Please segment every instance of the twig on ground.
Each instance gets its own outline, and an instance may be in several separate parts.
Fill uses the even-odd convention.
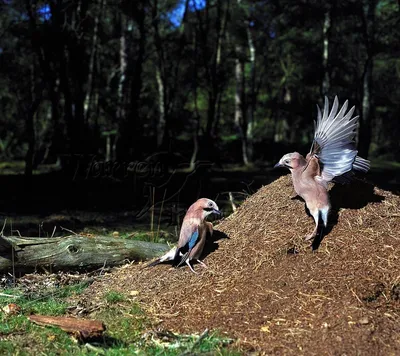
[[[19,237],[23,237],[22,236],[19,230],[11,230],[11,235],[15,232],[17,232]]]
[[[0,296],[3,297],[16,298],[20,298],[20,296],[6,294],[4,293],[0,293]]]
[[[163,198],[161,206],[160,214],[159,216],[157,232],[157,238],[159,238],[159,234],[160,230],[161,219],[163,208],[164,203],[167,190],[168,189],[165,189]]]
[[[97,347],[94,346],[94,345],[87,343],[86,342],[85,347],[91,351],[96,352],[96,354],[100,354],[103,355],[105,354],[105,350],[101,348]]]
[[[2,229],[0,233],[0,236],[4,236],[3,233],[6,225],[7,219],[5,219],[4,222]]]
[[[78,234],[71,230],[63,227],[61,225],[60,227],[61,229],[69,232],[75,235],[79,235]]]

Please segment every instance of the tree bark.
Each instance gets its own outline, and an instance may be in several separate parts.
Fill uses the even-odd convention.
[[[105,325],[101,321],[95,320],[90,320],[75,318],[73,317],[55,316],[35,315],[31,315],[27,318],[34,323],[43,326],[47,326],[58,327],[66,332],[71,333],[82,341],[86,339],[95,338],[101,337],[106,329]]]
[[[182,68],[181,62],[186,57],[182,54],[186,45],[186,40],[185,27],[187,22],[189,9],[189,0],[185,0],[185,5],[184,12],[181,25],[179,29],[180,34],[179,45],[177,56],[176,60],[172,61],[171,65],[175,65],[174,74],[174,79],[172,87],[169,85],[170,91],[169,89],[168,101],[166,109],[166,122],[164,128],[164,132],[163,143],[166,147],[168,143],[166,140],[169,140],[171,135],[170,128],[170,120],[171,114],[174,110],[178,110],[180,113],[181,107],[176,107],[177,99],[180,87],[179,86],[180,72]]]
[[[201,118],[199,113],[198,104],[198,42],[196,32],[194,35],[194,54],[195,52],[194,61],[195,61],[194,68],[194,86],[193,84],[194,100],[195,111],[194,114],[195,118],[195,122],[193,126],[193,144],[194,142],[193,150],[190,162],[190,168],[192,171],[195,167],[197,159],[199,148],[199,140],[200,122]]]
[[[244,96],[245,87],[244,74],[244,61],[239,57],[243,56],[242,51],[242,47],[238,45],[236,47],[235,72],[236,87],[235,100],[235,111],[234,120],[236,129],[238,133],[239,138],[241,142],[242,154],[242,160],[245,165],[248,165],[249,163],[247,155],[247,147],[245,133],[245,123]]]
[[[361,19],[362,17],[363,33],[366,50],[366,57],[362,79],[362,108],[360,118],[359,145],[358,146],[360,156],[367,158],[371,142],[371,121],[374,109],[373,104],[373,86],[372,77],[374,61],[374,47],[375,25],[375,13],[377,2],[377,0],[363,0]]]
[[[227,20],[229,8],[229,1],[223,11],[223,1],[217,1],[216,5],[217,9],[215,28],[217,35],[215,46],[212,53],[210,53],[209,42],[209,33],[210,26],[209,11],[211,6],[210,2],[206,2],[206,8],[200,11],[196,9],[196,13],[198,20],[200,36],[202,48],[202,58],[204,63],[205,77],[208,87],[208,100],[207,121],[205,130],[205,134],[203,139],[202,150],[207,158],[211,158],[212,156],[210,150],[213,144],[214,131],[213,131],[216,117],[217,103],[222,90],[222,86],[220,74],[220,67],[222,59],[222,39],[226,31],[227,25]],[[203,13],[205,17],[205,21],[203,21]]]
[[[256,100],[257,96],[256,85],[256,61],[255,63],[256,55],[256,50],[254,44],[253,38],[249,27],[250,23],[248,23],[246,27],[247,36],[248,44],[250,55],[250,63],[251,67],[250,72],[250,87],[251,91],[250,98],[250,107],[248,120],[247,125],[246,137],[247,141],[247,152],[248,162],[251,162],[253,159],[253,135],[254,119],[254,115],[256,108]]]
[[[36,94],[35,81],[34,67],[35,66],[31,65],[31,71],[30,75],[31,85],[31,104],[26,114],[26,131],[28,139],[28,148],[27,152],[25,156],[25,172],[26,186],[28,187],[30,186],[33,170],[33,161],[35,150],[35,144],[36,140],[34,120],[35,114],[39,106],[41,99],[41,93],[38,98]]]
[[[157,127],[156,131],[157,135],[157,147],[160,147],[163,141],[165,131],[166,119],[165,87],[163,75],[163,69],[161,65],[156,66],[156,77],[158,92],[158,100],[159,114],[159,118],[156,127]]]
[[[167,104],[166,81],[166,77],[165,58],[163,44],[160,33],[159,26],[158,0],[154,0],[153,7],[152,16],[152,20],[154,32],[154,42],[157,55],[156,66],[156,79],[158,91],[158,97],[159,117],[158,121],[156,125],[157,147],[160,147],[163,141],[168,112],[167,111]]]
[[[124,97],[124,91],[126,76],[127,63],[126,42],[125,32],[126,28],[126,22],[125,15],[121,13],[120,16],[120,27],[119,50],[119,73],[117,93],[117,110],[116,114],[117,122],[122,123],[126,120],[126,115]]]
[[[89,123],[89,119],[91,112],[91,103],[93,94],[93,90],[94,66],[96,58],[97,52],[98,33],[99,25],[99,19],[102,14],[103,4],[103,0],[99,0],[99,5],[96,6],[95,13],[93,33],[92,40],[92,48],[90,54],[87,83],[87,87],[84,105],[84,109],[85,123],[87,124]]]
[[[130,80],[130,110],[125,119],[120,121],[118,131],[116,147],[117,160],[126,161],[133,159],[141,159],[142,150],[140,146],[140,141],[142,137],[143,129],[142,121],[140,115],[140,102],[143,83],[142,73],[145,58],[146,36],[147,31],[145,24],[145,17],[147,12],[145,6],[145,2],[127,2],[130,17],[136,24],[139,34],[139,39],[134,38],[132,42],[137,43],[136,60],[131,59],[126,64],[132,63],[132,68],[128,69],[132,74]]]
[[[13,268],[24,271],[34,269],[39,266],[46,267],[50,266],[55,269],[86,269],[97,268],[105,265],[110,266],[120,265],[124,263],[128,260],[147,260],[161,255],[169,250],[168,246],[164,244],[133,240],[121,239],[99,236],[92,238],[76,235],[61,238],[13,237],[8,237],[4,236],[0,237],[0,271],[4,271]]]
[[[322,91],[322,95],[327,95],[330,89],[330,75],[328,67],[329,55],[330,34],[331,24],[331,14],[332,10],[330,6],[329,9],[325,12],[325,16],[323,26],[323,53],[322,58],[323,70]]]

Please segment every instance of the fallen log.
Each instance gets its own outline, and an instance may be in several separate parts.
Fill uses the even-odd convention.
[[[0,271],[8,270],[12,268],[16,270],[26,270],[39,267],[51,267],[54,269],[86,269],[97,268],[103,266],[113,266],[120,265],[129,261],[139,261],[148,260],[160,256],[164,253],[169,250],[168,244],[154,243],[142,241],[108,237],[103,236],[89,237],[77,235],[72,236],[47,238],[31,237],[12,237],[0,236]]]
[[[71,317],[53,316],[35,315],[31,315],[27,317],[30,321],[41,326],[49,326],[58,327],[67,332],[73,334],[77,338],[81,340],[100,337],[106,329],[105,325],[101,321],[95,320],[91,320],[79,319]]]

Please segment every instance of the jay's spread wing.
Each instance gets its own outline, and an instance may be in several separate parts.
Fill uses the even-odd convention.
[[[183,255],[177,265],[178,267],[184,263],[188,258],[191,251],[200,239],[199,230],[199,226],[193,223],[184,221],[182,226],[179,241],[175,261],[178,257],[180,251]]]
[[[311,148],[310,155],[317,155],[322,167],[321,175],[323,180],[327,182],[333,180],[343,183],[350,180],[352,175],[352,170],[358,170],[363,172],[367,172],[369,168],[369,161],[357,156],[357,152],[355,142],[356,129],[358,124],[358,116],[352,117],[355,108],[353,107],[346,113],[348,102],[347,100],[339,111],[339,103],[336,96],[331,110],[329,112],[329,102],[326,96],[322,115],[318,105],[318,116],[315,122],[315,131],[314,140]]]

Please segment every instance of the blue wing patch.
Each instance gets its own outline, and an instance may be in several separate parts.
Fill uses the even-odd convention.
[[[189,246],[189,250],[191,250],[195,245],[198,239],[199,234],[198,229],[196,229],[191,236],[188,244]]]

